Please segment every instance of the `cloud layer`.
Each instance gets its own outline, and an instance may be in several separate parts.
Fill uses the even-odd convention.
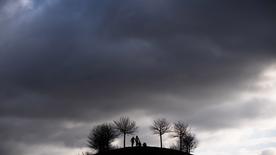
[[[2,141],[0,152],[13,155],[10,147],[16,144],[31,145],[39,143],[48,145],[61,142],[66,147],[80,147],[81,142],[71,142],[78,138],[82,140],[92,124],[111,119],[118,116],[132,113],[140,113],[151,119],[161,116],[166,117],[172,120],[181,119],[188,121],[196,128],[203,132],[216,131],[228,128],[243,126],[248,122],[273,117],[267,110],[276,108],[272,104],[276,101],[266,93],[259,93],[260,88],[267,92],[272,92],[276,90],[272,79],[266,80],[265,72],[273,73],[276,69],[272,67],[275,63],[276,54],[275,50],[276,30],[274,1],[261,1],[223,2],[215,0],[206,2],[179,0],[168,1],[162,0],[158,1],[136,0],[132,1],[120,0],[116,1],[108,0],[85,0],[80,2],[72,0],[42,1],[19,0],[15,1],[0,1],[0,86],[0,127]],[[272,86],[264,88],[263,81],[267,81]]]

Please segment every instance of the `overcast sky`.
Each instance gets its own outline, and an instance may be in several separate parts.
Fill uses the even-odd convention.
[[[153,146],[158,146],[158,136],[153,135],[148,128],[154,118],[164,117],[173,122],[179,120],[189,122],[200,143],[194,154],[202,155],[276,155],[276,7],[274,0],[243,0],[236,1],[206,0],[0,0],[0,155],[74,155],[86,150],[86,138],[92,126],[104,122],[109,122],[122,116],[128,116],[137,122],[140,139]],[[166,135],[164,141],[167,148],[175,141]],[[113,145],[121,145],[121,139],[117,139]]]

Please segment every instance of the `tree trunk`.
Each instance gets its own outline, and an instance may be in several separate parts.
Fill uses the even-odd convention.
[[[160,146],[162,149],[162,135],[160,133]]]
[[[180,135],[179,140],[179,148],[181,152],[182,150],[182,137]]]
[[[125,149],[125,145],[126,133],[124,133],[124,147]]]

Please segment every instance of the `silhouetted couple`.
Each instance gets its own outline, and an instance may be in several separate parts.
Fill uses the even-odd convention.
[[[134,145],[134,141],[136,145],[137,148],[137,146],[140,147],[141,147],[141,143],[139,138],[137,135],[136,137],[132,137],[131,140],[131,147],[135,146]]]

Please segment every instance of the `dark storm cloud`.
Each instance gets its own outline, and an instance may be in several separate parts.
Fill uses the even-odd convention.
[[[11,90],[6,90],[3,98],[7,97],[8,103],[10,98],[15,99],[26,109],[26,113],[21,114],[10,104],[5,104],[1,115],[10,114],[13,110],[15,115],[33,115],[27,111],[33,109],[35,103],[31,104],[32,100],[38,102],[36,98],[41,98],[41,106],[36,106],[44,110],[43,105],[48,107],[50,101],[57,107],[56,115],[62,106],[70,104],[75,109],[75,103],[82,99],[81,103],[91,102],[91,105],[83,104],[85,108],[93,106],[97,110],[97,105],[109,106],[109,101],[99,105],[92,102],[103,102],[102,98],[113,99],[116,107],[116,98],[120,101],[123,96],[131,96],[132,92],[135,98],[141,98],[145,95],[144,91],[154,92],[163,91],[182,91],[193,94],[198,93],[198,89],[192,87],[209,87],[223,83],[228,83],[232,80],[239,82],[257,73],[260,65],[274,57],[273,44],[275,31],[271,31],[275,23],[269,4],[264,2],[256,2],[235,4],[219,2],[215,5],[202,2],[175,1],[171,2],[163,1],[155,7],[153,2],[139,1],[130,2],[126,1],[100,1],[82,2],[71,1],[65,2],[61,1],[55,4],[46,5],[43,11],[31,17],[25,17],[27,22],[20,23],[18,27],[13,28],[17,31],[8,39],[1,37],[6,42],[2,46],[1,61],[2,83]],[[23,104],[19,100],[31,102]],[[29,97],[24,96],[36,95],[36,97]],[[127,104],[131,107],[136,104]],[[38,111],[42,116],[46,115]]]
[[[3,118],[0,120],[3,127],[0,128],[1,134],[1,138],[8,142],[14,142],[28,144],[43,144],[53,142],[64,142],[66,146],[75,147],[82,147],[85,143],[85,135],[89,132],[91,128],[91,124],[84,124],[81,122],[72,124],[74,123],[70,122],[71,121],[64,122],[52,120],[51,121],[47,120],[35,119],[31,120],[22,118]],[[73,142],[72,139],[76,139]]]
[[[58,1],[35,1],[32,8],[19,10],[15,16],[7,18],[7,13],[1,14],[0,18],[0,39],[0,97],[1,101],[0,116],[5,119],[14,118],[23,118],[32,121],[36,119],[45,121],[56,120],[93,121],[114,116],[134,110],[144,110],[154,115],[160,114],[169,115],[174,118],[187,116],[201,108],[219,104],[236,96],[268,65],[275,61],[275,35],[275,4],[271,1],[228,1],[194,1],[178,0],[170,1],[162,0],[158,1],[138,0],[131,1],[121,0],[116,1],[108,0],[101,1],[97,0],[90,1],[60,0]],[[216,113],[225,117],[210,116],[209,126],[195,117],[195,123],[210,129],[210,125],[221,127],[230,125],[219,124],[217,118],[228,118],[226,112]],[[4,134],[13,137],[8,128],[15,128],[11,123],[1,123],[1,129],[8,133]],[[237,115],[234,119],[238,121],[244,117],[258,117],[258,112],[251,115]],[[0,8],[2,13],[7,1],[0,1]],[[43,132],[52,134],[51,130],[46,128]],[[248,108],[237,105],[242,111]],[[36,126],[34,121],[30,126]],[[22,134],[28,132],[23,130]]]

